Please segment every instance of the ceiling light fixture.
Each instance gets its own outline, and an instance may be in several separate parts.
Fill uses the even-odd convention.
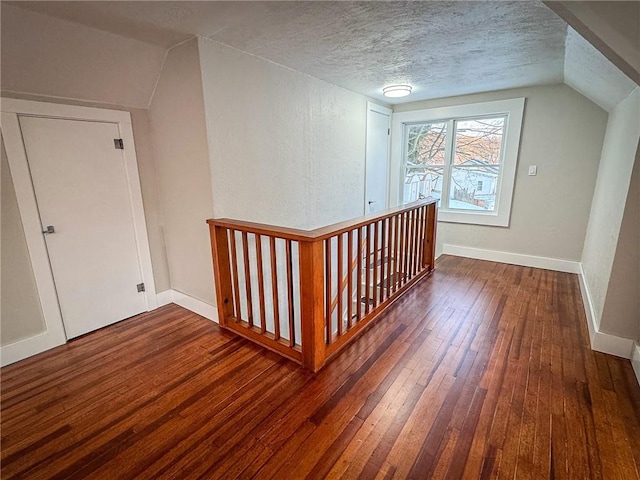
[[[412,88],[410,85],[406,85],[394,85],[388,86],[383,88],[383,95],[386,97],[396,98],[408,96],[412,92]]]

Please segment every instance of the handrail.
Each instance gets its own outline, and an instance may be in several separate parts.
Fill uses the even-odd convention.
[[[376,221],[387,219],[400,212],[428,205],[437,203],[437,199],[429,197],[423,200],[419,200],[399,207],[395,207],[378,212],[365,215],[349,220],[336,223],[331,225],[310,230],[305,230],[234,219],[225,218],[213,219],[208,219],[207,223],[211,225],[223,227],[245,232],[271,236],[296,241],[319,241],[341,233],[361,227]]]
[[[221,327],[233,331],[294,361],[315,372],[353,340],[392,303],[417,281],[433,271],[435,262],[436,199],[431,198],[312,230],[303,230],[224,218],[207,220],[210,229],[219,323]]]

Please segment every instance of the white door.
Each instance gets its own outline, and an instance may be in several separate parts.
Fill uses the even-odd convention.
[[[146,310],[144,294],[137,291],[142,277],[133,221],[131,199],[122,150],[115,148],[114,139],[120,138],[118,125],[107,123],[21,116],[19,120],[43,230],[51,226],[54,231],[44,234],[67,338],[72,338],[140,313]]]
[[[386,209],[388,204],[388,180],[391,115],[391,110],[368,102],[367,113],[366,150],[365,185],[365,213],[371,213]]]

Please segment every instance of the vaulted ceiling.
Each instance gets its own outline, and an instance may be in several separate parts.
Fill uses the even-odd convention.
[[[406,82],[414,87],[413,95],[390,103],[429,99],[510,88],[565,82],[590,97],[605,108],[610,108],[633,88],[633,84],[583,39],[568,28],[565,22],[539,1],[444,2],[440,1],[406,2],[313,2],[12,2],[23,8],[169,49],[197,34],[356,92],[390,102],[381,95],[383,86]],[[583,79],[581,75],[594,69],[597,78]]]

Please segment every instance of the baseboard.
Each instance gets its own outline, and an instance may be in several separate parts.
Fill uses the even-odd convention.
[[[208,319],[217,323],[218,321],[218,313],[217,308],[196,298],[175,290],[171,290],[172,302],[182,307]]]
[[[157,302],[157,306],[160,307],[172,303],[172,292],[170,289],[158,293],[156,294]]]
[[[31,337],[0,347],[0,366],[5,366],[43,352],[50,349],[64,344],[66,342],[58,342],[47,330]]]
[[[64,341],[58,342],[49,332],[45,331],[28,338],[6,345],[0,347],[0,366],[5,366],[35,355],[65,343]],[[167,290],[156,294],[158,308],[173,302],[195,313],[215,322],[219,321],[218,320],[217,308],[188,295],[174,290]]]
[[[444,244],[442,250],[442,254],[478,259],[523,266],[550,270],[576,274],[580,272],[580,263],[575,261],[521,254],[453,245]]]
[[[639,385],[640,383],[640,343],[635,343],[633,350],[632,357],[631,359],[633,368]]]
[[[631,357],[634,344],[633,340],[608,334],[600,331],[599,327],[596,323],[596,317],[595,310],[591,294],[588,286],[586,282],[584,272],[580,263],[579,274],[579,283],[582,296],[589,333],[590,338],[591,348],[596,351],[609,354],[620,357],[630,359]]]

